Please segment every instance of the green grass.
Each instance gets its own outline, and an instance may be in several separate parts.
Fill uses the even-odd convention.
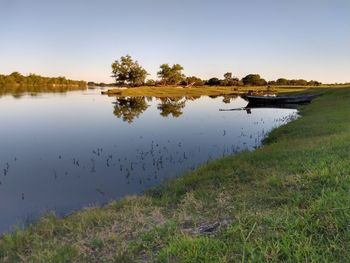
[[[144,96],[167,97],[200,96],[204,96],[235,95],[244,94],[251,90],[257,93],[276,92],[292,92],[305,90],[311,87],[291,87],[293,86],[285,87],[251,87],[247,86],[239,87],[202,86],[200,87],[191,87],[187,88],[179,87],[143,87],[120,89],[111,89],[102,93],[111,96],[118,96],[122,97],[135,96]]]
[[[178,86],[155,87],[151,87],[145,86],[134,88],[115,89],[110,89],[101,93],[109,96],[126,97],[154,96],[155,97],[189,97],[212,96],[235,95],[243,95],[248,93],[248,91],[252,91],[257,94],[276,93],[306,93],[318,91],[323,91],[326,89],[335,89],[344,87],[339,85],[335,86],[331,86],[323,85],[315,87],[311,86],[264,86],[260,87],[244,86],[235,87],[211,86],[197,86],[186,88]]]
[[[64,218],[59,218],[50,213],[37,223],[4,236],[0,242],[0,262],[349,262],[350,255],[350,87],[339,89],[323,89],[324,95],[300,110],[301,118],[273,131],[265,141],[265,145],[253,152],[245,152],[209,163],[186,175],[170,182],[166,185],[150,190],[146,195],[129,197],[111,203],[103,208],[89,208]],[[221,226],[211,235],[199,233],[199,226],[219,222]]]

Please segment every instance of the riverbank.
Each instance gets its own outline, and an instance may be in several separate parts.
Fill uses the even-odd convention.
[[[275,93],[282,92],[296,92],[321,87],[299,86],[293,86],[283,87],[273,86],[269,87],[265,86],[261,87],[253,87],[249,86],[235,87],[210,86],[192,87],[187,88],[178,86],[172,87],[140,87],[134,88],[114,89],[110,89],[101,93],[110,96],[126,97],[133,96],[135,97],[140,96],[169,97],[178,97],[191,96],[195,97],[202,96],[211,96],[234,95],[240,95],[245,94],[251,91],[257,94]]]
[[[36,224],[3,237],[0,242],[0,262],[133,262],[137,261],[184,262],[275,261],[304,262],[343,262],[349,260],[350,230],[349,190],[350,186],[350,88],[324,90],[325,94],[300,110],[301,118],[272,132],[265,141],[266,145],[253,152],[247,152],[215,161],[171,182],[164,187],[150,191],[145,196],[131,197],[111,203],[103,208],[90,208],[61,219],[51,214],[44,217]]]

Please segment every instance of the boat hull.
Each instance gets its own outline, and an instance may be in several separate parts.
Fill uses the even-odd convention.
[[[307,95],[287,96],[278,96],[274,97],[270,96],[259,96],[247,95],[246,98],[249,102],[249,104],[254,105],[273,105],[294,104],[300,104],[309,103],[315,98],[319,96],[319,94],[305,94]]]

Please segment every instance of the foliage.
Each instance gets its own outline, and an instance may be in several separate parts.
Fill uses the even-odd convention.
[[[90,81],[91,82],[89,82],[86,84],[90,87],[98,86],[96,87],[111,87],[115,86],[115,83],[106,83],[102,82],[98,83]]]
[[[147,86],[155,86],[156,85],[156,81],[152,79],[148,79],[145,84]]]
[[[212,86],[232,86],[237,87],[245,85],[246,86],[264,86],[268,85],[275,86],[320,86],[321,82],[311,80],[310,82],[302,79],[296,80],[289,80],[282,78],[272,81],[267,82],[265,79],[261,78],[259,74],[249,74],[240,80],[236,77],[233,76],[232,72],[226,72],[223,79],[221,79],[214,77],[206,81],[204,81],[195,76],[186,77],[182,72],[184,68],[179,64],[174,64],[171,66],[166,63],[161,65],[160,64],[160,69],[157,74],[161,81],[148,80],[146,84],[148,86],[154,86],[158,84],[163,85],[178,85],[180,84],[186,86],[192,85],[199,86],[207,85]],[[112,75],[116,80],[118,85],[140,86],[144,85],[146,77],[149,73],[140,66],[137,61],[133,61],[130,55],[120,57],[120,61],[115,61],[112,65]]]
[[[158,71],[158,75],[161,79],[161,84],[166,85],[176,85],[180,83],[185,77],[183,73],[182,74],[183,67],[179,64],[175,64],[171,67],[170,68],[169,64],[162,64],[160,67],[160,71]]]
[[[267,84],[266,80],[262,79],[259,74],[250,74],[248,75],[242,79],[242,83],[243,81],[244,85],[253,86],[263,86],[267,85]]]
[[[224,80],[220,80],[219,84],[221,85],[219,86],[242,86],[243,84],[238,78],[234,78],[232,73],[230,72],[228,72],[224,74]]]
[[[18,72],[14,72],[9,75],[0,75],[0,88],[24,87],[37,87],[39,86],[56,88],[54,87],[86,87],[86,81],[76,81],[67,79],[64,77],[44,77],[39,75],[33,74],[29,74],[28,76],[24,76]]]
[[[209,79],[206,84],[210,86],[216,86],[220,85],[220,80],[218,78],[214,77],[210,79]]]
[[[228,72],[224,74],[225,81],[226,80],[234,79],[233,78],[233,74],[230,72]]]
[[[186,77],[186,79],[183,84],[184,85],[198,86],[202,86],[206,83],[203,80],[197,77],[193,76],[189,77]]]
[[[310,80],[312,81],[307,81],[303,79],[297,79],[299,80],[292,79],[294,80],[289,80],[284,78],[280,78],[275,81],[267,83],[270,85],[288,86],[320,86],[321,84],[321,82]]]
[[[133,60],[130,55],[126,55],[121,57],[119,62],[117,59],[112,65],[112,77],[114,77],[115,78],[118,85],[126,85],[134,87],[143,85],[148,74],[146,70],[139,65],[138,62]]]

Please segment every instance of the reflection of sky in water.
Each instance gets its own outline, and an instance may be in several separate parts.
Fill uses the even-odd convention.
[[[204,162],[245,149],[254,149],[269,130],[287,121],[295,110],[277,109],[253,109],[251,115],[243,111],[220,112],[218,108],[233,108],[244,107],[247,103],[241,98],[232,99],[230,104],[223,103],[223,97],[214,98],[204,97],[194,100],[181,99],[186,106],[181,108],[182,114],[177,119],[170,114],[166,117],[161,116],[161,110],[168,109],[169,105],[161,106],[161,100],[152,99],[146,100],[146,110],[142,112],[130,123],[126,122],[114,115],[116,98],[101,96],[98,90],[72,92],[65,94],[43,94],[35,97],[25,96],[19,99],[8,96],[0,98],[0,121],[1,125],[0,136],[0,232],[4,231],[14,224],[29,218],[33,218],[46,209],[55,209],[60,215],[91,204],[99,204],[130,194],[139,193],[162,180],[180,175]]]

